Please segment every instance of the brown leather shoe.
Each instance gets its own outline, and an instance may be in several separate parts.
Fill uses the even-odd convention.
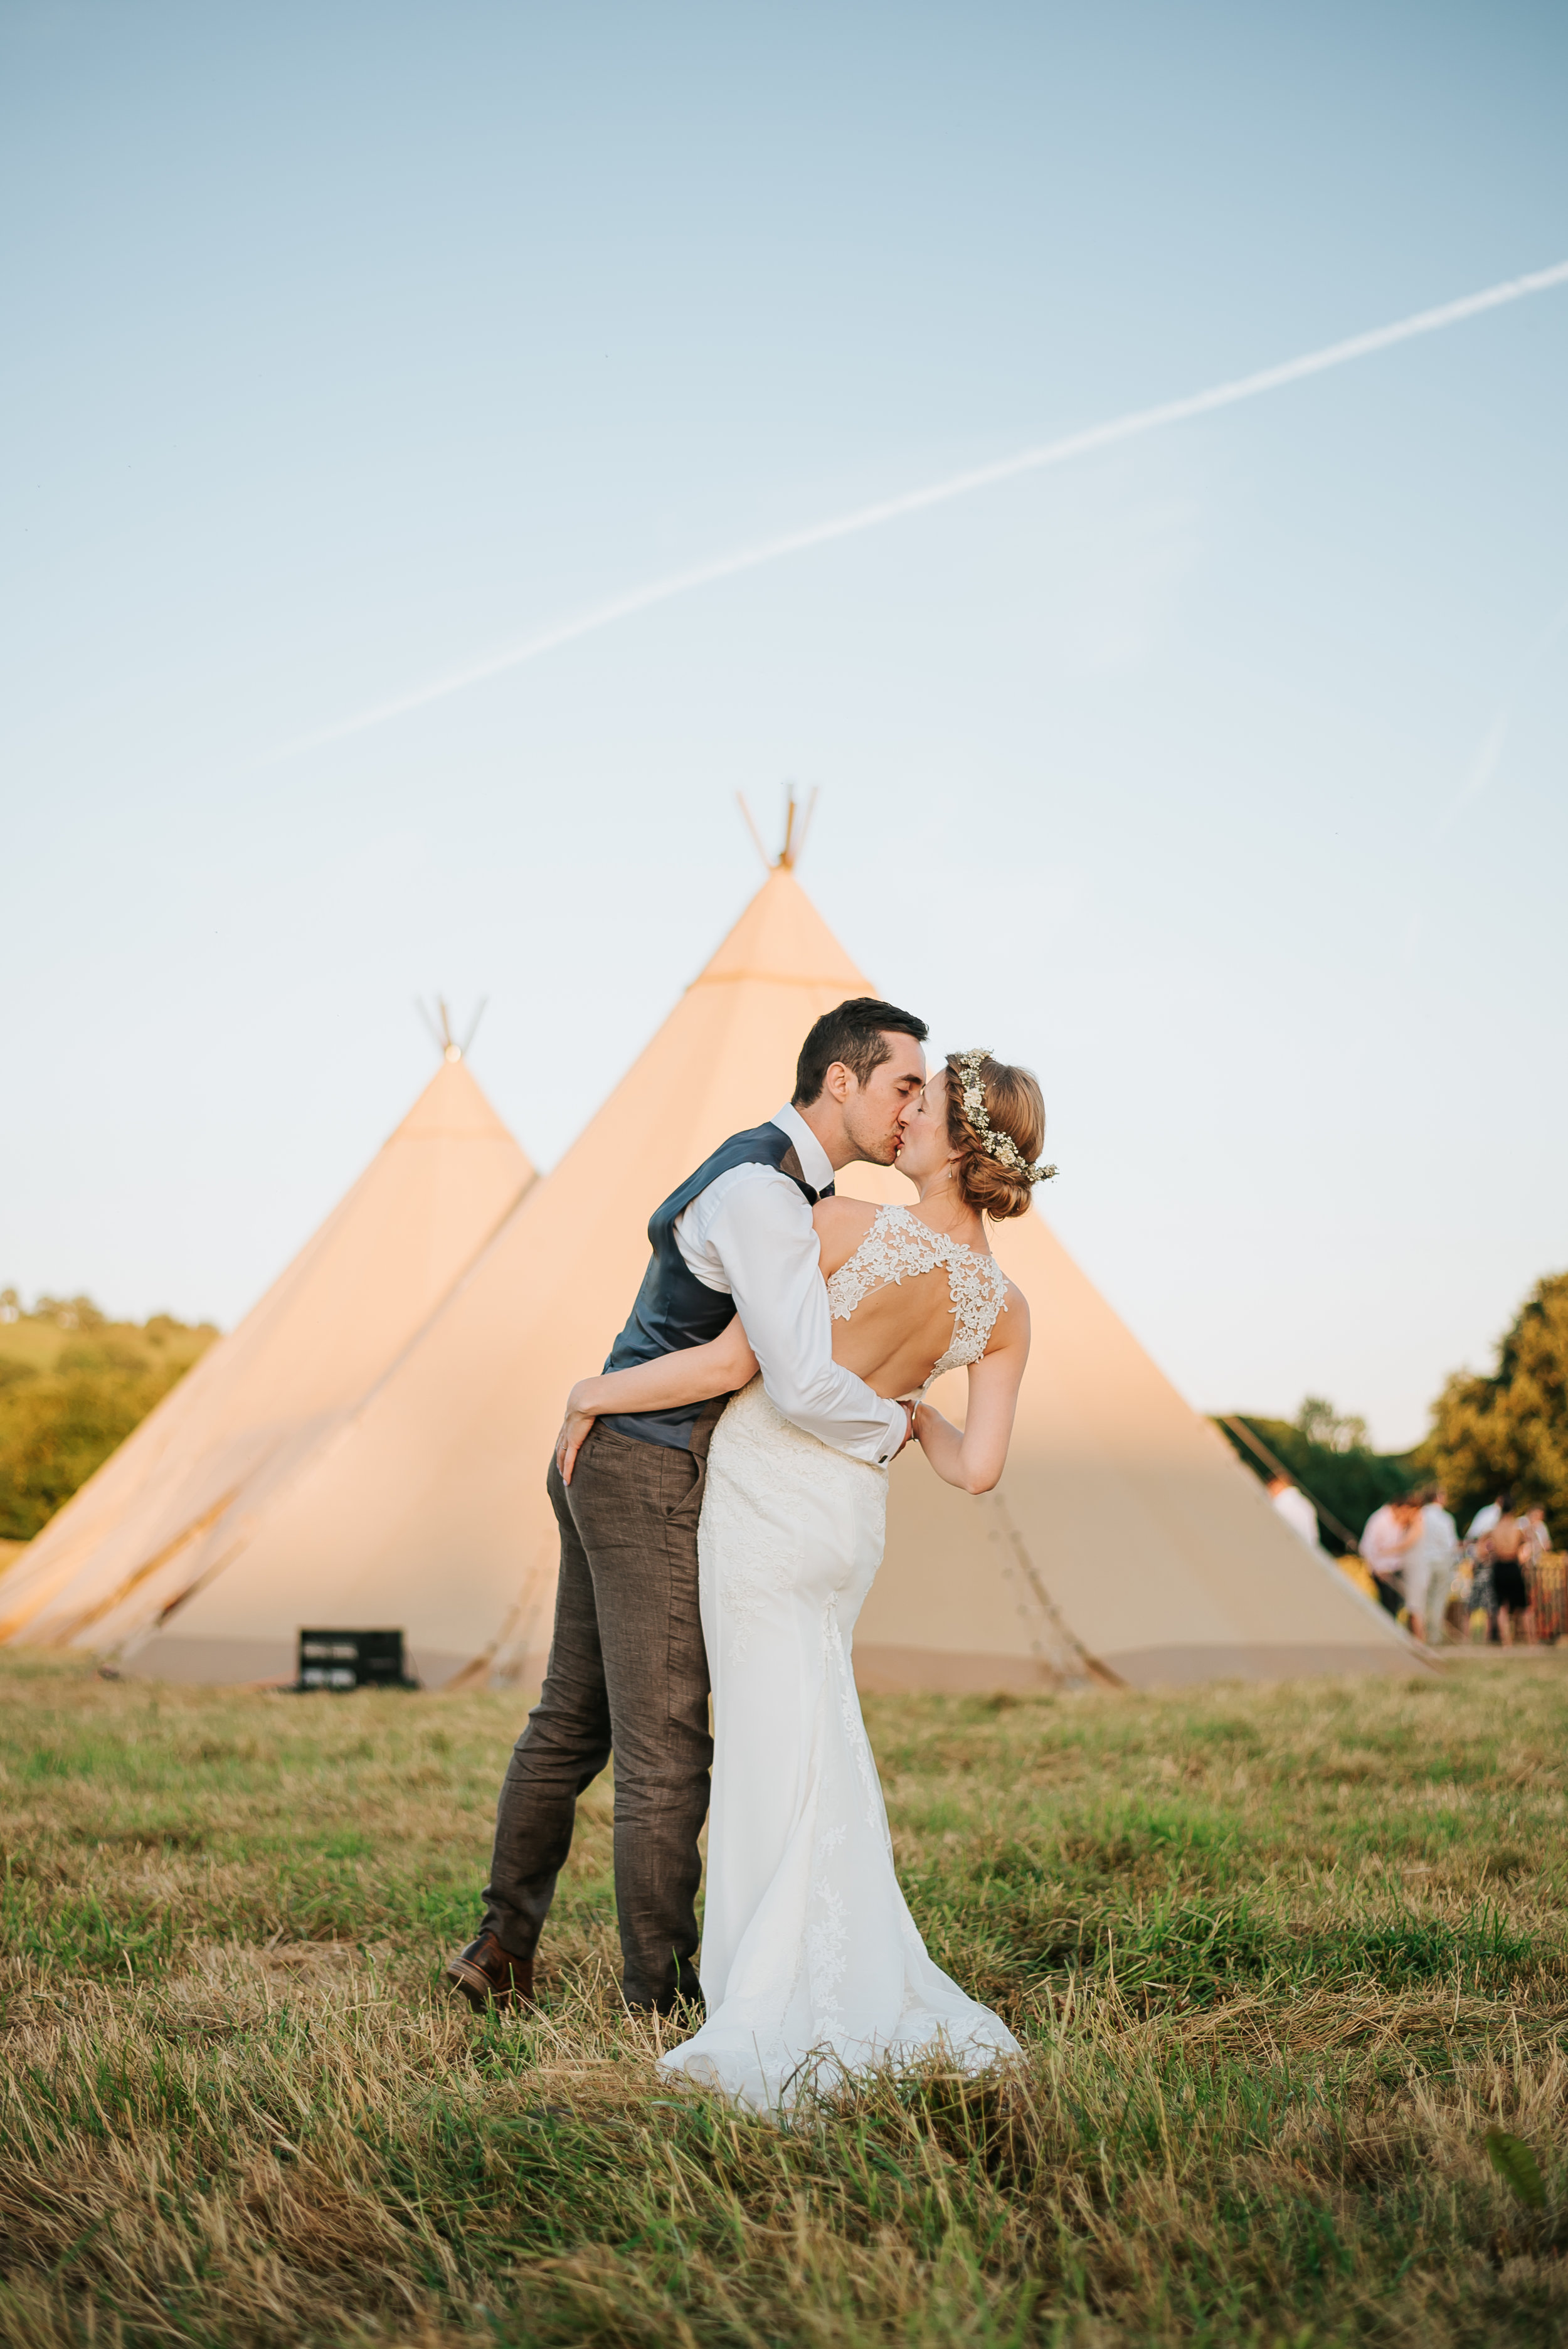
[[[518,1958],[505,1950],[493,1933],[485,1930],[449,1962],[444,1971],[457,1994],[463,1996],[478,2013],[492,2007],[505,2011],[533,2004],[533,1964],[531,1959]]]

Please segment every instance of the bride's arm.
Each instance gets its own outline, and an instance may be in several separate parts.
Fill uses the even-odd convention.
[[[673,1350],[649,1362],[578,1381],[569,1393],[564,1419],[555,1446],[556,1462],[564,1483],[569,1484],[577,1454],[596,1416],[665,1409],[728,1394],[747,1384],[757,1371],[757,1361],[737,1313],[718,1338],[703,1345]]]
[[[914,1433],[933,1467],[944,1481],[975,1495],[990,1491],[999,1480],[1007,1455],[1020,1381],[1030,1345],[1027,1305],[1016,1289],[1010,1292],[1006,1314],[995,1341],[979,1362],[970,1365],[965,1425],[962,1433],[930,1405],[923,1403],[916,1412]]]
[[[579,1380],[568,1397],[568,1411],[591,1416],[655,1410],[700,1402],[737,1391],[755,1374],[758,1363],[738,1314],[734,1316],[719,1337],[702,1345],[674,1350],[651,1361]]]

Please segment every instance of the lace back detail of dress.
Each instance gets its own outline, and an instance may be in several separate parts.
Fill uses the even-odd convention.
[[[872,1226],[853,1254],[826,1282],[833,1319],[848,1319],[861,1301],[874,1289],[946,1267],[954,1318],[952,1342],[927,1375],[926,1385],[950,1369],[977,1361],[984,1353],[998,1314],[1006,1308],[1006,1279],[995,1259],[932,1230],[903,1206],[880,1207]]]

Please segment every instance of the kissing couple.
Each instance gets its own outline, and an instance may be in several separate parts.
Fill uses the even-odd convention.
[[[883,1557],[888,1465],[913,1438],[944,1481],[975,1495],[992,1489],[1004,1469],[1029,1340],[1027,1305],[991,1254],[985,1222],[1025,1213],[1041,1168],[1045,1111],[1036,1078],[980,1050],[954,1053],[928,1076],[923,1021],[887,1002],[859,997],[820,1018],[800,1049],[794,1097],[766,1123],[727,1139],[652,1215],[648,1270],[603,1373],[573,1387],[547,1481],[561,1535],[561,1571],[547,1677],[504,1776],[482,1930],[446,1971],[476,2010],[531,2000],[534,1953],[572,1839],[576,1799],[614,1755],[614,1879],[627,2006],[701,2024],[660,2066],[757,2113],[785,2113],[825,2067],[840,2075],[938,2054],[974,2072],[1016,2048],[1001,2019],[968,1998],[930,1958],[898,1887],[884,1806],[851,1673],[852,1630]],[[836,1172],[857,1161],[899,1167],[919,1190],[913,1206],[879,1207],[833,1195]],[[932,1380],[961,1364],[969,1373],[963,1433],[923,1400]],[[712,1765],[711,1816],[700,1983],[696,1906]]]

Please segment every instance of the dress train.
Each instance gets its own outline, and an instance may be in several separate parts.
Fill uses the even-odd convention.
[[[701,1970],[709,2012],[700,2031],[661,2060],[661,2069],[759,2113],[787,2114],[802,2095],[865,2069],[940,2056],[974,2072],[1017,2050],[1000,2018],[967,1997],[929,1956],[898,1886],[882,1795],[864,1730],[851,1665],[852,1630],[882,1557],[887,1472],[837,1453],[782,1418],[757,1379],[730,1403],[713,1435],[699,1536],[701,1606],[713,1687],[716,1744]]]

